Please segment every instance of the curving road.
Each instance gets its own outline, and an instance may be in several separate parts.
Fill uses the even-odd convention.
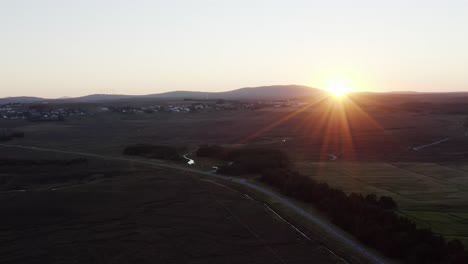
[[[173,164],[169,164],[122,157],[117,157],[100,155],[89,153],[51,149],[47,148],[27,146],[18,145],[0,144],[0,147],[18,148],[23,149],[68,154],[77,155],[102,159],[126,161],[135,162],[164,168],[168,168],[197,174],[233,182],[251,189],[275,199],[277,202],[286,207],[325,230],[337,240],[351,248],[364,257],[369,260],[370,263],[387,263],[388,261],[379,256],[362,245],[341,230],[331,225],[315,215],[311,212],[296,205],[294,201],[265,187],[253,183],[241,178],[233,178],[210,172],[203,171]]]

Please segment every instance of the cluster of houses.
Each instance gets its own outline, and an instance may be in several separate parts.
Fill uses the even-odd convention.
[[[202,112],[217,111],[234,110],[252,108],[253,110],[253,104],[243,104],[221,103],[223,104],[215,103],[203,103],[196,103],[186,104],[188,103],[177,104],[159,105],[138,107],[134,106],[114,107],[100,107],[96,110],[99,112],[110,112],[126,114],[141,114],[145,113],[149,114],[158,112],[165,113],[185,113]]]
[[[43,106],[45,105],[32,105],[17,103],[12,103],[0,105],[0,119],[7,119],[11,120],[24,119],[31,121],[62,121],[69,117],[76,116],[83,116],[96,113],[109,112],[123,114],[150,114],[159,112],[164,113],[185,113],[208,112],[247,110],[254,110],[271,107],[300,107],[308,103],[298,101],[268,101],[246,102],[223,100],[214,100],[210,101],[181,101],[180,103],[164,104],[149,106],[111,106],[107,105],[100,106],[90,111],[86,112],[80,109],[72,108],[55,108],[51,105]]]
[[[15,109],[17,109],[23,106],[22,105],[21,103],[9,103],[7,104],[0,105],[0,118],[7,119],[24,119],[26,118],[23,112],[20,112]]]
[[[84,116],[87,114],[83,111],[78,109],[62,108],[58,108],[60,109],[56,109],[48,111],[35,111],[33,110],[28,112],[28,120],[31,121],[64,121],[65,119],[66,118],[76,116]]]
[[[203,101],[190,103],[184,102],[177,104],[160,105],[136,107],[137,106],[124,106],[118,107],[112,106],[98,107],[97,112],[110,112],[126,114],[141,114],[145,113],[149,114],[157,112],[174,113],[212,112],[219,111],[232,111],[245,109],[250,110],[255,110],[270,107],[298,107],[308,104],[303,102],[291,101],[272,101],[250,102],[240,102],[236,101],[216,100],[218,101],[204,102]]]
[[[63,121],[66,117],[75,116],[83,116],[87,114],[85,112],[78,109],[65,108],[61,108],[50,110],[43,110],[37,109],[33,107],[26,107],[20,103],[10,103],[8,104],[0,105],[0,118],[5,119],[11,120],[26,119],[30,121]]]

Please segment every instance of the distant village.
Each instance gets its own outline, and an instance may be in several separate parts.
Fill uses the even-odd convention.
[[[107,106],[97,108],[98,112],[112,112],[126,114],[142,114],[144,113],[149,114],[158,112],[169,113],[186,113],[211,112],[245,110],[256,110],[271,107],[283,107],[302,106],[308,104],[306,103],[294,101],[273,101],[251,102],[244,102],[221,100],[217,100],[212,102],[194,102],[162,105],[144,106],[140,107],[132,106]]]
[[[87,116],[102,113],[135,114],[172,113],[187,113],[210,112],[246,110],[256,110],[265,108],[296,107],[300,107],[308,104],[304,102],[295,100],[271,101],[245,102],[222,100],[205,101],[195,102],[187,100],[171,104],[159,104],[147,106],[119,106],[103,103],[102,106],[86,106],[84,111],[81,107],[62,107],[58,105],[43,103],[26,104],[20,103],[11,103],[0,105],[0,118],[10,120],[27,120],[33,122],[48,122],[63,121],[69,118]]]
[[[19,103],[10,103],[6,104],[0,105],[0,117],[4,119],[15,120],[22,119],[26,119],[32,122],[47,121],[64,121],[66,117],[75,116],[82,116],[86,115],[84,111],[78,109],[68,108],[58,108],[50,110],[45,110],[41,107],[37,105],[31,105]]]

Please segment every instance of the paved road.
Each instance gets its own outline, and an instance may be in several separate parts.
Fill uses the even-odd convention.
[[[358,252],[372,263],[386,263],[389,262],[372,252],[355,240],[341,230],[333,226],[316,216],[311,212],[304,209],[296,205],[292,200],[265,187],[253,183],[241,178],[232,178],[214,173],[199,170],[171,164],[121,157],[106,156],[89,153],[70,151],[59,150],[46,148],[27,146],[16,145],[0,144],[0,146],[5,147],[18,148],[30,150],[43,151],[84,156],[110,160],[130,161],[145,164],[188,172],[194,173],[233,182],[245,186],[262,194],[267,195],[275,199],[278,203],[292,210],[296,213],[314,223],[332,235],[344,244]]]

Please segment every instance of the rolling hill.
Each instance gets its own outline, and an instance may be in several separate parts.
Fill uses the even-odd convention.
[[[19,102],[24,103],[28,103],[39,102],[45,100],[44,98],[34,97],[23,96],[19,96],[17,97],[10,97],[0,98],[0,104],[5,104]]]
[[[324,93],[322,90],[305,86],[295,85],[272,85],[274,86],[251,87],[242,88],[234,90],[222,92],[181,91],[175,91],[163,93],[143,95],[122,95],[100,94],[95,94],[72,98],[51,99],[32,97],[12,97],[0,99],[0,103],[19,102],[27,103],[43,101],[54,102],[78,102],[82,103],[91,102],[96,102],[111,101],[131,99],[187,99],[185,98],[194,99],[249,99],[285,99],[319,95]]]

